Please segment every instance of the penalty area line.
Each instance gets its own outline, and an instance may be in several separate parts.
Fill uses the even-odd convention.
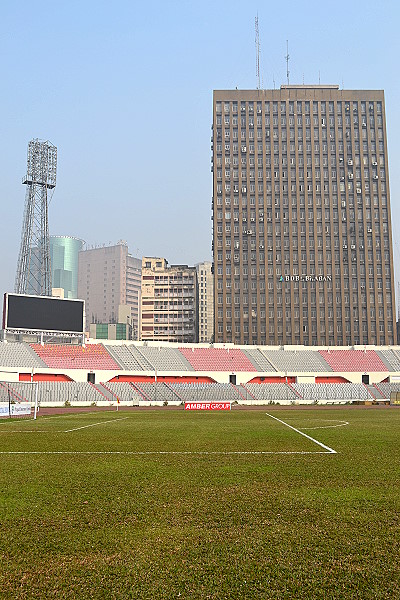
[[[71,432],[91,427],[108,423],[124,420],[128,419],[130,417],[124,417],[122,418],[115,419],[104,421],[98,422],[79,427],[74,428],[66,430],[63,430],[63,432]]]
[[[286,426],[299,434],[305,437],[326,450],[328,453],[333,454],[337,454],[337,452],[333,449],[298,429],[297,429],[284,421],[268,413],[266,413],[266,415],[275,420]]]

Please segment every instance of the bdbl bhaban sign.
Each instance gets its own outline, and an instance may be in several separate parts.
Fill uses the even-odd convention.
[[[231,402],[185,402],[185,410],[231,410]]]

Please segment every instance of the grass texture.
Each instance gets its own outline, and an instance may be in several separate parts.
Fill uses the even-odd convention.
[[[333,454],[266,414],[268,410],[235,410],[218,413],[159,410],[78,414],[40,417],[36,420],[9,420],[0,422],[0,598],[4,599],[219,599],[400,599],[399,575],[400,469],[400,410],[393,408],[275,409],[271,414],[335,450]]]

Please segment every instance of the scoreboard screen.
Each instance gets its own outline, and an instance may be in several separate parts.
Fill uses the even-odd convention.
[[[3,319],[3,329],[18,329],[38,331],[66,332],[71,333],[83,333],[84,323],[84,300],[77,300],[63,299],[41,296],[23,295],[6,293],[4,296]]]

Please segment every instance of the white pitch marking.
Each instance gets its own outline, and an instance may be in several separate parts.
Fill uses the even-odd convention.
[[[313,427],[303,427],[302,430],[312,430],[319,429],[336,428],[344,426],[349,425],[349,422],[345,421],[339,421],[338,424],[334,425],[319,426]],[[337,420],[332,420],[330,421],[334,422]],[[329,423],[329,419],[324,421],[328,421]]]
[[[281,455],[303,455],[326,454],[329,452],[323,451],[0,451],[0,455],[85,455],[135,455],[139,456],[154,455],[274,455],[276,454]]]
[[[87,425],[63,431],[64,432],[71,432],[79,430],[86,428],[92,427],[97,425],[101,425],[107,423],[128,419],[128,417],[123,417],[125,418],[114,419],[106,421],[103,421]]]
[[[49,431],[47,430],[28,430],[24,429],[26,430],[13,430],[1,431],[0,433],[6,434],[11,433],[49,433]]]
[[[70,414],[44,415],[39,415],[41,421],[47,421],[51,419],[55,419],[66,418],[68,419],[78,417],[82,417],[82,415],[89,415],[98,414],[98,411],[91,411],[87,412]],[[14,417],[12,420],[15,422],[16,418],[20,418],[20,424],[31,423],[29,422],[34,421],[34,417],[24,418]],[[10,425],[11,421],[7,416],[4,421],[0,421],[0,425]]]
[[[268,413],[266,413],[269,417],[277,421],[293,430],[303,436],[307,438],[313,442],[327,450],[328,452],[332,454],[336,454],[337,452],[333,449],[327,446],[315,439],[298,429],[290,425],[284,421]]]

